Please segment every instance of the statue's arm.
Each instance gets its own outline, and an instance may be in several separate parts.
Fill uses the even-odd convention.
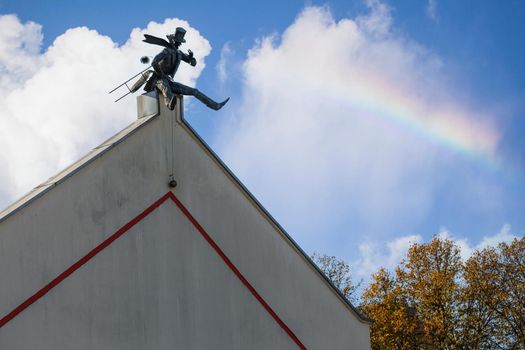
[[[196,60],[193,55],[193,52],[190,50],[188,50],[188,54],[185,53],[181,51],[181,59],[186,62],[190,64],[192,66],[196,66]]]
[[[158,77],[162,78],[166,78],[167,74],[167,73],[163,71],[161,62],[166,59],[168,55],[168,51],[169,50],[165,49],[164,50],[155,56],[152,62],[152,66],[154,70]]]

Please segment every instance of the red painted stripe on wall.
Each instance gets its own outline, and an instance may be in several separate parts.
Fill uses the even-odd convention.
[[[301,350],[307,349],[295,334],[270,306],[242,274],[205,230],[176,196],[170,191],[164,195],[126,224],[80,259],[34,294],[2,318],[0,320],[0,329],[26,309],[45,295],[69,276],[88,262],[117,239],[146,217],[168,199],[171,199],[202,236],[240,281],[245,286],[261,305]]]
[[[19,314],[46,294],[52,289],[81,267],[125,233],[168,199],[171,192],[169,192],[151,205],[141,213],[119,229],[112,235],[67,269],[22,303],[1,319],[0,320],[0,328],[1,328]]]
[[[180,201],[174,194],[170,192],[170,197],[203,237],[212,247],[230,269],[238,278],[241,282],[251,293],[278,324],[298,346],[301,350],[306,350],[306,348],[294,333],[284,322],[269,305],[256,290],[246,279],[237,268],[220,248],[210,236]]]

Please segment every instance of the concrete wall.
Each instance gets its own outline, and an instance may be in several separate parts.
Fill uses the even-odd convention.
[[[219,164],[214,159],[173,112],[162,109],[162,114],[56,187],[0,223],[0,318],[5,315],[167,192],[168,175],[173,171],[178,186],[172,190],[244,276],[308,349],[369,349],[369,326],[355,315]],[[230,270],[173,202],[167,201],[116,241],[0,329],[0,349],[295,349],[299,348]]]

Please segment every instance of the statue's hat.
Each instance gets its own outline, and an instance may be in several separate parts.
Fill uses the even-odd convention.
[[[186,31],[185,29],[181,27],[177,27],[174,34],[167,35],[167,38],[171,41],[175,42],[182,43],[186,42],[184,38]]]

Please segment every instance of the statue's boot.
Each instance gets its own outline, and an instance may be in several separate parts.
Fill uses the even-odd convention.
[[[170,110],[174,110],[174,109],[176,105],[177,100],[176,95],[172,94],[171,95],[170,97],[165,99],[166,103],[166,105]]]
[[[165,80],[160,79],[156,81],[156,86],[159,93],[161,95],[164,97],[164,102],[167,108],[171,110],[174,110],[177,100],[176,96],[172,91],[167,81]]]
[[[225,101],[219,103],[213,100],[212,99],[201,92],[197,90],[194,96],[208,107],[212,109],[217,110],[221,109],[229,100],[229,96]]]

